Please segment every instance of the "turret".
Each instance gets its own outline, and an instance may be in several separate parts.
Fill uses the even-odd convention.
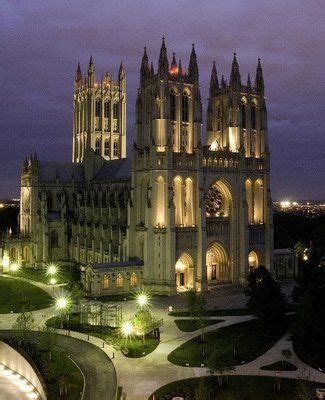
[[[78,64],[76,72],[75,80],[75,84],[77,87],[81,85],[82,85],[82,74],[81,69],[79,61]]]
[[[216,68],[215,61],[213,61],[213,66],[212,68],[210,81],[209,94],[210,99],[211,99],[217,95],[219,91],[219,85]]]
[[[168,74],[169,70],[169,66],[167,54],[167,50],[165,44],[165,39],[163,36],[162,41],[160,52],[158,64],[158,74],[161,79],[165,78]]]
[[[263,73],[261,63],[261,61],[259,57],[256,73],[255,84],[255,89],[258,94],[264,94],[264,84]]]
[[[247,81],[247,91],[250,92],[251,92],[252,88],[250,76],[249,72],[248,74]]]
[[[88,83],[91,87],[94,83],[95,79],[95,69],[93,60],[92,55],[91,55],[88,66]]]
[[[236,53],[234,53],[234,57],[233,59],[229,85],[234,90],[240,90],[241,86],[241,79],[238,62],[237,63]]]
[[[197,61],[197,57],[196,56],[194,42],[192,45],[192,49],[190,57],[189,67],[188,72],[189,80],[193,83],[198,83],[199,79],[199,73]]]
[[[175,53],[174,51],[171,64],[170,69],[170,73],[173,75],[177,75],[178,73],[178,69]]]
[[[143,86],[144,86],[147,80],[150,76],[150,72],[148,58],[146,50],[146,47],[144,47],[144,51],[141,64],[140,73],[140,85]]]

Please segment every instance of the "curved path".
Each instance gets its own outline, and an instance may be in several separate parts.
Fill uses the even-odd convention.
[[[80,368],[84,376],[86,385],[85,386],[84,400],[115,400],[116,386],[116,374],[114,366],[107,355],[101,349],[86,341],[61,335],[59,335],[57,343],[55,347],[66,351]],[[40,332],[33,331],[29,333],[29,338],[26,340],[35,340],[35,342],[41,333]],[[11,337],[11,331],[5,330],[7,331],[0,331],[1,335],[8,337]]]

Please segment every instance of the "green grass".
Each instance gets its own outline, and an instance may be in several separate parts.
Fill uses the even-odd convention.
[[[35,281],[44,283],[48,284],[51,277],[47,273],[47,268],[36,268],[38,269],[27,267],[23,267],[18,272],[17,276]],[[58,284],[74,282],[79,280],[79,274],[77,268],[64,267],[60,267],[58,273],[54,277]]]
[[[158,339],[153,338],[151,335],[147,335],[144,342],[142,338],[133,337],[126,339],[119,336],[118,329],[104,326],[86,324],[84,323],[80,323],[80,319],[79,314],[71,314],[68,321],[64,320],[63,325],[64,329],[80,332],[97,337],[114,346],[117,350],[121,350],[125,356],[132,358],[142,357],[152,352],[157,347],[159,343]],[[46,321],[46,325],[53,328],[60,328],[61,324],[61,320],[60,317],[53,317]]]
[[[186,332],[190,332],[218,323],[224,322],[224,320],[218,319],[203,319],[200,321],[196,319],[176,319],[174,321],[177,326],[181,331]]]
[[[184,397],[185,400],[194,400],[197,398],[215,400],[213,399],[224,400],[288,400],[297,399],[302,386],[312,393],[315,393],[315,389],[319,384],[312,382],[303,382],[292,379],[280,379],[280,391],[275,391],[274,386],[276,382],[275,378],[269,377],[235,376],[230,376],[228,383],[224,383],[223,386],[219,387],[217,377],[213,376],[202,378],[194,378],[173,382],[158,389],[153,395],[148,398],[152,400],[154,395],[155,400],[169,400],[177,396]],[[195,393],[200,383],[201,380],[201,387],[203,386],[208,390],[204,397],[195,397]],[[313,397],[307,397],[312,399]]]
[[[310,351],[306,345],[302,347],[298,345],[294,340],[293,342],[293,347],[294,351],[299,358],[300,359],[306,364],[317,370],[320,368],[324,371],[325,371],[325,361],[324,352],[320,348],[318,352]],[[324,345],[323,348],[324,350]]]
[[[211,309],[205,310],[204,315],[205,316],[209,317],[216,316],[235,316],[248,315],[250,314],[247,308],[238,308],[236,309]],[[190,312],[186,311],[174,311],[169,313],[170,316],[181,317],[189,317],[191,316]]]
[[[261,370],[280,371],[296,371],[297,369],[297,367],[288,361],[284,360],[285,361],[279,361],[272,364],[267,365],[263,366],[260,368]]]
[[[210,354],[214,351],[220,353],[221,357],[227,351],[225,358],[225,365],[236,365],[249,362],[264,354],[268,350],[285,334],[288,326],[283,326],[277,334],[273,334],[267,335],[265,331],[258,324],[257,320],[253,320],[244,322],[225,327],[215,331],[209,332],[204,334],[204,342],[202,343],[200,335],[196,337],[180,346],[168,355],[168,360],[174,364],[183,366],[188,363],[191,367],[198,366],[202,363],[206,363]]]
[[[41,289],[27,282],[4,277],[0,277],[0,313],[8,313],[12,312],[17,313],[24,311],[31,311],[49,307],[51,306],[53,301],[50,295]]]

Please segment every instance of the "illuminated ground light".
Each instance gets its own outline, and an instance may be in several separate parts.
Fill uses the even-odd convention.
[[[137,293],[135,298],[136,300],[137,305],[141,308],[143,308],[148,306],[150,305],[151,295],[145,292],[140,292],[138,293]]]
[[[3,258],[2,263],[2,265],[4,269],[8,269],[10,264],[10,261],[8,256],[6,254]]]
[[[49,264],[47,268],[47,274],[51,276],[56,275],[58,272],[58,266],[55,264]]]
[[[127,321],[125,322],[123,322],[121,328],[121,332],[123,335],[123,336],[127,338],[128,337],[132,335],[133,331],[133,326],[131,322]]]
[[[18,272],[20,268],[19,264],[15,263],[14,263],[10,265],[10,272],[15,273],[17,273]]]
[[[56,280],[55,278],[51,278],[49,282],[50,285],[55,285],[57,281]]]
[[[61,312],[62,312],[66,311],[70,306],[71,305],[71,301],[69,297],[64,297],[63,296],[56,298],[55,303],[55,308]]]

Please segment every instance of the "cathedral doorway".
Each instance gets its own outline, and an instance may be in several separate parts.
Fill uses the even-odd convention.
[[[177,261],[175,265],[175,276],[176,286],[178,291],[185,291],[191,289],[193,286],[193,260],[191,256],[187,253],[183,252]]]
[[[22,258],[23,258],[22,260],[24,264],[29,264],[31,260],[31,255],[30,250],[28,246],[24,246],[23,249]]]
[[[208,283],[216,283],[219,281],[226,281],[230,280],[230,268],[229,260],[227,252],[223,246],[217,242],[213,242],[208,248],[206,253],[206,257],[207,277]]]
[[[248,256],[248,258],[249,270],[251,271],[255,269],[259,266],[258,259],[258,257],[255,251],[251,251]]]

